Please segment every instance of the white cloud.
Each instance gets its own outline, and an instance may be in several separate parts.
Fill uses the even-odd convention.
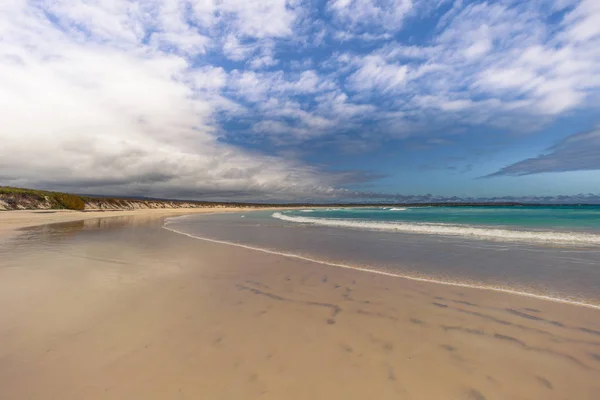
[[[166,32],[154,34],[152,36],[152,42],[156,47],[168,51],[172,49],[179,51],[188,56],[192,56],[205,53],[207,45],[210,43],[208,38],[191,31],[185,31],[183,32]]]
[[[580,4],[564,18],[565,35],[569,41],[578,42],[582,42],[600,37],[600,2],[593,0],[582,0]]]
[[[348,79],[348,85],[354,90],[360,91],[367,90],[378,90],[383,92],[387,92],[395,89],[403,85],[406,81],[408,68],[404,65],[388,64],[382,57],[375,55],[370,55],[357,62],[359,67]]]
[[[281,71],[271,72],[239,71],[235,69],[231,74],[230,88],[234,90],[236,94],[252,102],[259,102],[275,96],[279,98],[284,98],[290,96],[305,94],[314,94],[328,90],[334,89],[336,87],[334,83],[320,76],[313,70],[304,71],[299,74],[286,74]]]
[[[260,109],[263,114],[271,119],[267,121],[261,121],[254,125],[253,131],[277,136],[277,138],[272,138],[282,143],[303,140],[326,134],[328,129],[336,127],[336,121],[317,115],[313,112],[308,112],[303,109],[301,104],[297,102],[289,100],[280,100],[276,98],[271,98],[265,103],[260,105]]]
[[[254,57],[248,61],[248,66],[254,70],[265,68],[272,67],[279,64],[279,60],[275,58],[274,45],[273,41],[269,40],[262,40],[256,44],[256,53]]]
[[[266,39],[246,41],[242,44],[235,35],[229,34],[223,43],[222,49],[223,53],[228,59],[239,62],[243,61],[252,69],[258,70],[263,68],[272,67],[279,64],[279,60],[275,58],[275,52],[274,48],[275,44],[272,39]]]
[[[59,0],[55,1],[42,3],[41,8],[53,16],[61,27],[69,32],[71,36],[99,41],[109,42],[117,46],[120,42],[129,45],[137,43],[144,36],[143,17],[144,11],[142,6],[138,3],[115,0],[100,0],[80,1]],[[14,7],[27,8],[26,12],[34,12],[28,2],[14,1]]]
[[[474,85],[489,95],[522,100],[522,96],[531,101],[525,112],[544,115],[559,115],[584,104],[589,92],[600,88],[600,81],[596,72],[600,67],[600,30],[597,34],[587,28],[588,21],[600,16],[599,7],[590,6],[588,1],[583,1],[573,10],[566,15],[562,23],[564,30],[550,35],[539,35],[534,41],[514,42],[503,51],[495,54],[489,62],[481,66],[481,71]],[[584,34],[586,41],[581,41]]]
[[[228,58],[235,61],[242,61],[247,59],[256,50],[256,46],[251,44],[241,44],[236,36],[230,33],[226,38],[224,42],[222,47],[224,55]]]
[[[342,24],[346,30],[361,29],[368,28],[378,30],[382,28],[389,31],[397,31],[401,29],[404,20],[413,8],[413,0],[335,0],[330,3],[328,7],[340,24]]]
[[[194,69],[189,73],[194,89],[208,91],[218,91],[224,87],[225,87],[227,80],[227,74],[222,67],[205,66],[207,67],[198,68]]]
[[[233,19],[231,23],[235,29],[243,35],[259,38],[276,37],[285,37],[291,35],[297,18],[296,8],[293,1],[285,0],[246,0],[242,1],[230,0],[224,0],[218,3],[218,10]]]
[[[62,187],[96,193],[197,196],[204,193],[280,193],[281,198],[302,192],[307,196],[336,193],[327,183],[329,178],[310,167],[278,158],[251,153],[217,142],[214,114],[226,101],[220,94],[228,79],[226,71],[218,67],[192,68],[185,57],[143,44],[143,28],[130,22],[130,2],[82,3],[72,9],[61,3],[51,9],[58,21],[68,21],[59,26],[47,19],[43,12],[23,2],[4,4],[0,18],[0,122],[3,128],[0,134],[0,178],[4,184]],[[101,22],[110,19],[114,22],[105,26]],[[82,34],[73,34],[70,30],[79,30]]]
[[[277,65],[279,62],[278,60],[274,58],[271,54],[263,54],[265,55],[260,55],[255,57],[249,61],[249,64],[250,68],[255,69],[260,69]]]
[[[600,87],[600,78],[596,72],[600,69],[600,36],[595,30],[599,2],[584,0],[549,8],[545,6],[548,2],[519,2],[506,0],[497,2],[476,2],[463,5],[457,3],[440,21],[432,39],[420,46],[392,42],[375,50],[369,55],[351,55],[352,59],[363,59],[362,63],[351,63],[358,67],[347,80],[352,89],[365,92],[375,88],[378,94],[395,101],[396,107],[386,111],[402,111],[404,116],[429,121],[433,124],[444,122],[450,125],[454,123],[480,124],[515,129],[526,126],[538,128],[542,124],[570,111],[587,105],[591,93],[597,92]],[[548,9],[554,10],[567,9],[565,17],[552,26],[548,25]],[[447,115],[432,115],[430,110],[443,110]],[[390,66],[403,69],[396,77]],[[462,112],[470,109],[469,117]],[[528,122],[516,125],[515,121]]]
[[[477,58],[483,56],[491,51],[493,47],[492,39],[490,38],[489,29],[487,25],[482,25],[473,35],[473,40],[472,44],[465,49],[464,53],[466,58],[471,59]]]
[[[493,90],[512,90],[520,92],[524,92],[532,89],[538,79],[537,75],[527,69],[518,67],[510,68],[495,68],[493,67],[481,72],[478,84],[482,86],[487,87]]]
[[[178,0],[166,0],[161,2],[148,2],[142,3],[144,6],[144,18],[142,27],[145,33],[150,35],[150,43],[156,48],[161,50],[178,52],[185,56],[192,57],[198,54],[203,54],[211,45],[211,41],[209,37],[200,33],[197,27],[188,25],[188,10],[185,3]]]
[[[262,79],[266,76],[253,71],[242,71],[234,70],[230,75],[230,82],[229,89],[234,91],[239,96],[251,102],[257,102],[265,100],[273,84],[270,80]]]
[[[365,115],[370,116],[376,109],[376,107],[370,104],[357,104],[350,101],[346,93],[342,92],[339,89],[334,91],[328,92],[316,98],[319,104],[318,109],[322,115],[343,120],[346,120]]]

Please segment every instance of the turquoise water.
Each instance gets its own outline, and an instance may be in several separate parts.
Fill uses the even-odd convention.
[[[436,207],[316,209],[265,211],[225,214],[197,215],[167,220],[168,229],[199,239],[211,240],[294,257],[302,257],[332,265],[341,265],[445,284],[463,285],[522,293],[564,301],[585,303],[600,307],[600,206],[552,206],[546,207]]]
[[[600,206],[487,206],[465,207],[400,207],[325,209],[296,210],[285,212],[289,215],[305,217],[340,219],[362,221],[380,221],[451,224],[462,224],[484,226],[542,229],[600,231]]]
[[[273,217],[284,221],[304,224],[378,231],[401,232],[426,235],[460,236],[474,239],[560,245],[587,245],[600,246],[600,206],[544,206],[536,207],[480,206],[478,207],[402,207],[315,209],[291,210],[273,213]]]

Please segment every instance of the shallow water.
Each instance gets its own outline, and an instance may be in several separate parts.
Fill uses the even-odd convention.
[[[273,217],[286,221],[325,226],[368,230],[466,237],[472,239],[503,241],[526,243],[541,243],[555,245],[581,245],[600,246],[600,206],[525,206],[521,207],[495,206],[478,206],[476,207],[412,207],[346,208],[291,210],[273,213]]]
[[[394,207],[350,208],[323,208],[285,211],[285,215],[319,218],[351,220],[355,222],[364,221],[375,221],[417,223],[470,225],[488,227],[499,227],[540,230],[545,229],[553,230],[582,231],[589,231],[600,233],[600,205],[570,205],[568,206],[478,206],[444,207],[440,206],[432,207]]]
[[[279,212],[265,211],[230,214],[199,215],[169,219],[166,224],[168,229],[197,237],[228,242],[360,268],[365,268],[415,278],[462,285],[469,285],[497,290],[515,291],[562,301],[568,301],[600,306],[600,247],[592,241],[555,240],[537,241],[500,238],[439,232],[421,232],[375,229],[361,227],[320,224],[304,219],[304,215],[321,215],[326,220],[347,221],[353,218],[358,221],[375,221],[374,210],[362,210],[351,212],[340,210]],[[566,220],[580,220],[581,214],[574,218],[563,217],[559,229],[547,223],[542,233],[557,235],[572,234],[565,230]],[[581,229],[573,234],[599,238],[593,230],[595,222],[576,223]],[[476,228],[493,231],[498,225],[477,224]],[[521,224],[520,229],[508,229],[504,223],[501,231],[524,232],[525,224]],[[474,225],[460,224],[459,228],[472,229]],[[468,213],[478,213],[483,214],[483,210],[479,209]],[[345,216],[336,219],[331,213]],[[379,219],[387,224],[394,221]],[[577,212],[566,210],[567,214]],[[282,215],[292,217],[281,219]]]

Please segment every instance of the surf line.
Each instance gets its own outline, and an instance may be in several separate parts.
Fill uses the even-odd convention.
[[[596,246],[600,245],[600,236],[596,234],[566,232],[534,231],[511,230],[503,228],[482,227],[453,225],[445,223],[418,223],[382,221],[354,221],[341,219],[319,218],[295,216],[286,215],[276,211],[271,217],[278,219],[291,222],[342,228],[354,228],[372,231],[395,232],[414,234],[437,235],[460,237],[466,237],[477,240],[485,240],[520,243],[524,241],[528,243],[569,245]]]
[[[584,302],[564,299],[543,295],[490,286],[476,285],[464,283],[443,281],[433,279],[423,278],[366,268],[331,262],[303,256],[291,253],[286,253],[232,242],[197,236],[168,227],[170,221],[165,221],[163,228],[174,233],[186,236],[195,239],[203,240],[209,242],[234,246],[246,249],[289,258],[302,260],[324,265],[347,269],[414,281],[438,284],[449,286],[492,291],[527,297],[559,303],[566,304],[600,310],[600,305],[597,305]]]

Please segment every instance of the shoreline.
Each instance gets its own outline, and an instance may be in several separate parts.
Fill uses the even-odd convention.
[[[326,266],[391,277],[417,282],[501,293],[515,296],[524,297],[561,304],[592,309],[600,311],[600,305],[514,290],[506,288],[439,280],[414,276],[375,269],[359,267],[341,263],[336,263],[298,255],[293,253],[280,252],[242,244],[196,236],[167,227],[166,219],[172,217],[184,217],[189,215],[204,214],[246,212],[265,210],[286,210],[291,208],[265,208],[211,207],[201,208],[153,209],[86,211],[60,210],[16,210],[0,212],[0,238],[16,234],[23,229],[39,226],[81,221],[119,217],[157,217],[161,218],[163,229],[198,240],[238,247],[275,255],[290,259],[299,259]]]
[[[13,233],[21,229],[44,225],[54,224],[68,222],[83,221],[93,219],[100,219],[123,216],[134,217],[138,216],[149,217],[157,216],[166,218],[172,216],[182,216],[196,214],[204,214],[220,212],[226,213],[233,212],[241,212],[258,210],[260,209],[250,207],[246,208],[230,207],[207,207],[205,208],[188,208],[154,209],[118,210],[96,210],[84,211],[62,210],[18,210],[0,211],[0,236]],[[271,210],[271,208],[263,208],[266,210]],[[280,208],[272,208],[275,210]]]
[[[490,291],[512,295],[532,298],[540,300],[586,308],[600,310],[600,305],[542,295],[505,288],[479,285],[466,283],[436,280],[436,279],[418,277],[381,270],[359,267],[346,264],[331,262],[314,258],[299,255],[292,253],[288,253],[237,243],[197,236],[176,230],[168,227],[168,222],[164,222],[163,229],[195,239],[221,244],[238,247],[246,249],[275,255],[292,259],[297,259],[332,267],[352,270],[367,273],[418,282],[471,289],[485,291]]]

